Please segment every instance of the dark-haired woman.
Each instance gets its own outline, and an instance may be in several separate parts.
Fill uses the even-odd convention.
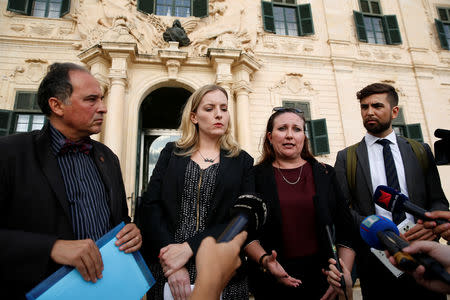
[[[331,300],[335,295],[321,269],[327,269],[329,259],[332,255],[325,229],[325,224],[334,229],[340,257],[351,267],[353,263],[354,254],[351,248],[352,233],[352,220],[347,202],[342,196],[332,167],[318,162],[311,153],[308,146],[308,140],[305,134],[305,120],[300,110],[289,108],[275,108],[267,124],[261,161],[253,169],[256,185],[256,191],[268,204],[268,219],[258,239],[252,242],[245,249],[249,257],[258,264],[261,271],[252,272],[251,281],[256,299],[319,299],[325,295]]]

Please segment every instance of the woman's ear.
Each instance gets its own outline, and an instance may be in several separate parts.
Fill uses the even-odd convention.
[[[269,141],[270,145],[272,145],[272,137],[271,132],[268,132],[267,135],[267,137]]]
[[[190,117],[191,120],[193,124],[197,124],[198,122],[197,117],[196,119],[196,114],[195,112],[191,112]]]

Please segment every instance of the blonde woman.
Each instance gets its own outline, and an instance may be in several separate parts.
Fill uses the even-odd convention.
[[[167,282],[174,299],[187,299],[191,291],[190,284],[194,283],[196,275],[195,266],[195,256],[203,238],[207,236],[218,237],[230,220],[229,210],[239,195],[254,191],[254,184],[249,175],[253,162],[252,157],[242,150],[235,141],[231,133],[230,115],[228,109],[228,97],[225,89],[215,85],[206,85],[194,92],[188,100],[183,112],[180,128],[182,135],[177,142],[168,143],[161,153],[152,175],[146,192],[143,197],[145,249],[148,256],[152,271],[158,283],[150,291],[150,299],[162,299],[163,285]],[[239,271],[223,291],[222,299],[248,299],[248,292],[246,275]]]

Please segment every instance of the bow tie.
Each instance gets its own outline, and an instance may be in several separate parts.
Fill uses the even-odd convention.
[[[85,138],[81,140],[76,142],[66,139],[64,143],[59,152],[59,154],[74,153],[80,152],[88,155],[92,148],[92,144],[90,139],[89,138]]]

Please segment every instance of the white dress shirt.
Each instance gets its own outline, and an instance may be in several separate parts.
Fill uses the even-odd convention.
[[[381,139],[366,132],[365,141],[367,147],[371,178],[373,191],[375,192],[376,188],[380,185],[387,185],[387,181],[383,153],[383,146],[375,142]],[[398,146],[396,134],[393,130],[389,135],[383,138],[391,141],[390,146],[394,161],[401,191],[404,195],[408,196],[405,173],[401,154]],[[392,214],[388,211],[375,204],[376,214],[386,217],[392,220]],[[414,223],[414,217],[406,212],[407,219],[408,219]]]

